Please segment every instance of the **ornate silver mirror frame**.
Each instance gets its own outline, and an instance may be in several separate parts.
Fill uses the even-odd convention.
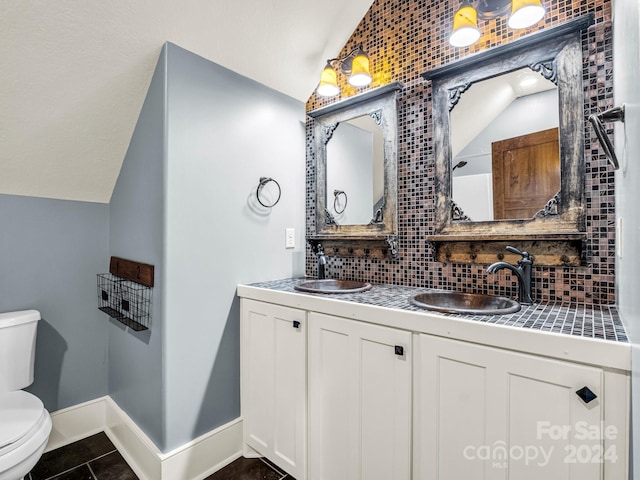
[[[452,245],[445,242],[465,242],[465,248],[472,251],[471,261],[478,261],[474,246],[468,243],[476,241],[498,243],[497,250],[504,249],[503,243],[514,240],[535,242],[542,240],[564,243],[561,247],[563,260],[558,260],[558,264],[573,265],[580,263],[581,240],[585,235],[583,196],[584,192],[584,139],[585,119],[582,83],[582,55],[581,32],[593,23],[593,15],[589,14],[561,25],[536,32],[509,43],[482,52],[425,73],[422,77],[431,81],[433,95],[432,112],[434,137],[436,209],[434,233],[429,239],[435,245],[437,258],[442,261],[452,260]],[[530,219],[470,222],[452,199],[452,184],[450,132],[450,112],[462,95],[473,83],[527,66],[558,85],[561,189],[540,212]],[[492,252],[487,261],[493,261]]]
[[[312,151],[315,168],[315,234],[307,235],[307,240],[314,246],[320,243],[340,254],[376,256],[397,256],[397,156],[398,134],[397,94],[402,88],[402,83],[395,82],[315,110],[307,113],[313,120],[313,140]],[[327,146],[339,124],[364,115],[369,115],[382,130],[383,140],[383,153],[384,191],[381,206],[374,212],[372,208],[371,220],[368,224],[348,225],[340,225],[329,211],[327,204]]]

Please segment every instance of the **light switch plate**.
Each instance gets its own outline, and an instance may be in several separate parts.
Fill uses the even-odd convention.
[[[285,248],[295,248],[295,229],[293,228],[286,228],[285,231]]]
[[[623,254],[622,243],[623,239],[622,235],[622,231],[623,217],[619,217],[617,218],[616,233],[616,252],[617,256],[621,259]]]

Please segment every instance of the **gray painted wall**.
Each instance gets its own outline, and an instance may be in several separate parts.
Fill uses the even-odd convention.
[[[304,260],[305,159],[304,104],[177,47],[168,44],[168,157],[166,203],[166,239],[164,337],[166,449],[174,448],[240,415],[239,368],[239,304],[234,292],[238,283],[285,277],[302,272]],[[282,191],[280,202],[270,210],[259,207],[255,199],[255,191],[261,176],[273,177],[280,183]],[[295,250],[284,250],[285,227],[296,227],[297,245]]]
[[[151,329],[143,332],[133,332],[114,320],[110,320],[108,331],[109,363],[108,390],[110,395],[149,436],[159,448],[164,448],[163,372],[163,321],[162,314],[164,266],[164,176],[165,166],[166,46],[161,53],[111,199],[109,225],[109,254],[154,265],[155,281],[152,303]]]
[[[240,416],[239,379],[239,304],[234,292],[238,283],[302,274],[304,266],[304,104],[276,92],[169,43],[162,52],[110,203],[109,254],[155,264],[156,279],[150,332],[134,333],[112,320],[109,326],[109,393],[164,452],[170,450]],[[260,176],[272,176],[282,185],[282,199],[272,210],[262,208],[254,199]],[[297,229],[297,249],[284,250],[284,227]]]
[[[34,384],[27,389],[41,399],[50,412],[99,397],[107,394],[107,317],[96,309],[96,274],[108,270],[108,205],[6,195],[0,195],[0,312],[34,308],[40,311],[43,319],[39,324],[36,351]]]
[[[0,311],[36,308],[42,311],[36,359],[36,380],[31,389],[53,411],[109,394],[163,451],[171,450],[239,416],[239,304],[234,291],[238,283],[302,274],[304,267],[304,104],[167,43],[162,52],[109,205],[0,195]],[[156,265],[151,330],[140,333],[132,332],[96,309],[96,273],[108,271],[109,256],[120,256]],[[255,192],[260,176],[271,176],[281,184],[282,198],[273,209],[265,209],[256,202]],[[296,227],[296,250],[284,249],[285,227]]]
[[[640,130],[640,91],[637,86],[637,80],[640,76],[640,0],[625,1],[615,0],[614,5],[614,64],[622,66],[615,70],[614,81],[615,105],[626,104],[626,118],[624,124],[617,124],[615,134],[615,145],[621,167],[616,174],[616,216],[622,219],[622,231],[616,232],[622,251],[617,251],[616,278],[618,306],[632,343],[632,441],[634,445],[632,449],[634,470],[629,478],[640,478],[640,396],[640,255],[640,217],[637,212],[640,201],[640,138],[637,134]]]
[[[109,205],[0,195],[0,311],[36,308],[42,312],[36,356],[36,380],[31,389],[53,411],[109,394],[163,451],[170,450],[240,416],[239,379],[239,303],[235,293],[236,284],[304,273],[304,197],[305,193],[304,104],[167,43],[162,52]],[[107,271],[111,255],[154,264],[155,276],[151,329],[141,333],[132,332],[96,309],[96,273]],[[261,176],[272,176],[282,187],[281,201],[271,209],[260,207],[254,193]],[[285,227],[295,227],[297,248],[284,250]]]

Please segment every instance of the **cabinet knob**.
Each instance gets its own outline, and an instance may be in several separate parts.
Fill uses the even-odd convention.
[[[297,328],[296,329],[300,328],[300,322],[298,321],[294,321],[292,322],[293,324],[293,328]]]
[[[404,347],[402,346],[397,345],[393,348],[395,349],[395,354],[401,356],[405,355],[404,354]]]
[[[597,398],[597,395],[593,392],[586,386],[575,392],[586,404]]]

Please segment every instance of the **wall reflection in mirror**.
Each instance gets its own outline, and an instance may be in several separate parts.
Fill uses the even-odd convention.
[[[326,208],[338,225],[367,225],[374,219],[384,200],[384,163],[383,132],[381,127],[375,120],[380,118],[374,111],[373,115],[367,114],[339,123],[327,144],[326,174],[327,178],[326,199]]]
[[[451,139],[452,198],[461,211],[461,221],[482,221],[531,218],[561,189],[561,180],[558,136],[559,116],[558,91],[556,85],[528,67],[523,68],[474,83],[462,95],[450,113]]]

